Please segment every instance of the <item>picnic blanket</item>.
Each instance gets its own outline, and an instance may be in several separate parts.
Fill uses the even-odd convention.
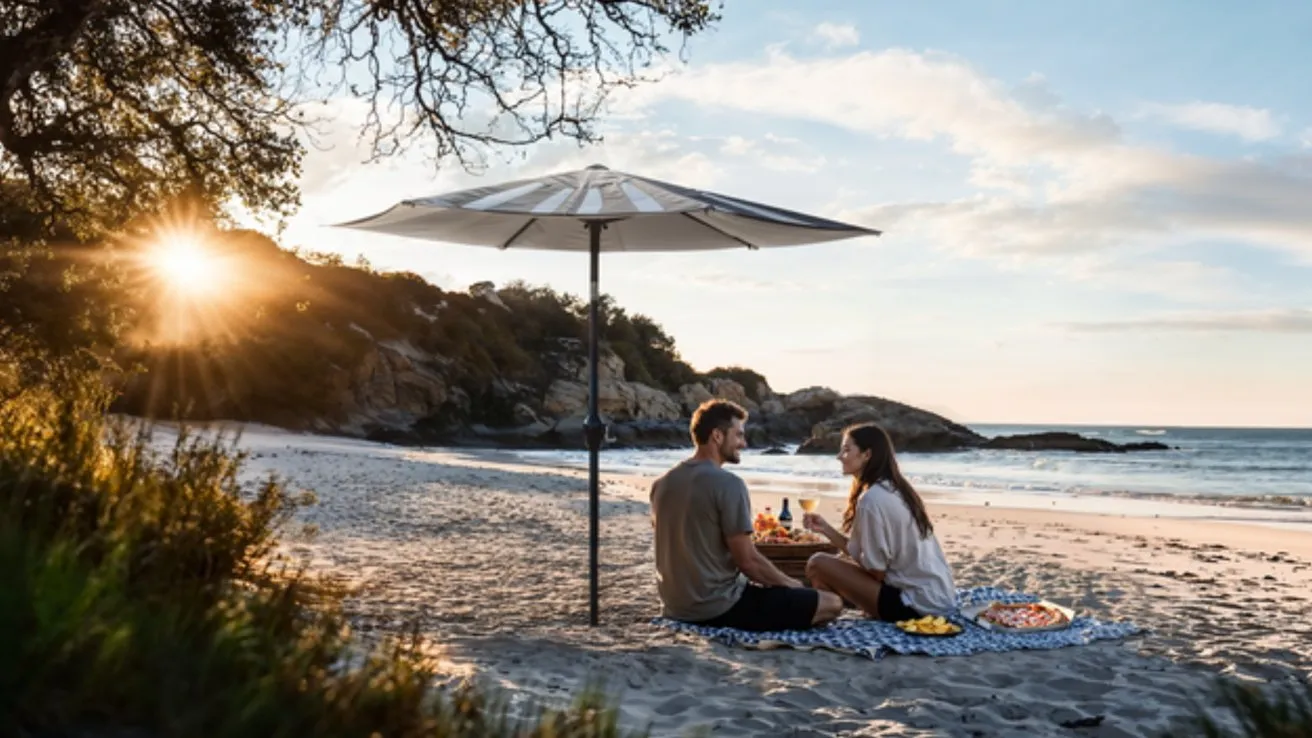
[[[990,587],[958,589],[958,611],[949,618],[963,627],[963,632],[955,637],[937,638],[907,634],[891,623],[859,618],[842,618],[823,628],[796,631],[750,632],[733,629],[699,626],[663,618],[653,619],[653,624],[682,633],[699,635],[733,646],[755,649],[764,649],[785,647],[806,650],[821,648],[878,659],[889,653],[940,656],[962,656],[985,652],[1001,652],[1032,649],[1052,649],[1085,644],[1100,640],[1125,638],[1143,630],[1131,622],[1103,622],[1090,617],[1077,616],[1067,629],[1032,633],[1000,632],[984,628],[961,617],[960,610],[973,605],[996,601],[1015,603],[1040,601],[1038,596]]]

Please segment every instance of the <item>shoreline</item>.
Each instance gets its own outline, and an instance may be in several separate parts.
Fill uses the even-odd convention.
[[[1026,509],[1051,506],[1055,499],[1058,507],[1075,511],[1103,512],[1159,517],[1195,517],[1204,513],[1196,507],[1209,508],[1206,515],[1279,525],[1312,526],[1312,480],[1307,485],[1307,492],[1227,495],[1192,491],[1126,490],[1070,486],[1066,488],[1022,485],[994,486],[967,481],[957,485],[918,480],[917,489],[957,504],[995,506]],[[448,453],[500,459],[507,462],[587,470],[586,461],[562,458],[561,454],[586,455],[585,450],[566,448],[524,448],[470,445],[429,445],[374,441],[353,436],[292,430],[273,426],[235,421],[199,421],[186,424],[196,431],[230,435],[246,431],[271,436],[313,438],[326,444],[367,445],[388,448],[398,452]],[[846,480],[833,477],[756,470],[749,472],[739,471],[752,489],[814,491],[827,496],[846,496]],[[653,448],[605,448],[602,454],[602,472],[621,475],[654,476],[660,471],[629,467],[617,469],[607,462],[607,454],[666,453],[682,451],[676,447]],[[147,423],[162,429],[176,432],[177,423],[126,416],[118,416],[131,422]],[[1097,460],[1100,454],[1075,454],[1066,460]],[[1220,428],[1216,430],[1312,430],[1308,429]],[[932,456],[939,452],[902,452],[909,457]],[[1266,513],[1237,513],[1224,510],[1271,511]],[[1115,426],[1078,426],[1082,428],[1110,428]],[[984,424],[1011,429],[1008,424]],[[746,459],[759,455],[754,451]]]
[[[1214,520],[1234,524],[1296,529],[1312,533],[1312,495],[1297,504],[1275,504],[1249,497],[1226,498],[1138,493],[1102,493],[1026,492],[918,485],[917,489],[930,501],[953,506],[1027,510],[1058,510],[1069,513],[1153,519]],[[744,479],[754,500],[758,494],[779,498],[813,495],[826,500],[844,500],[847,495],[847,481],[836,476],[832,479],[741,471],[728,467]],[[586,471],[586,466],[564,463],[548,458],[521,455],[516,451],[500,450],[485,451],[434,448],[426,451],[496,458],[509,463],[520,463],[547,468]],[[600,474],[649,486],[660,472],[629,469],[608,472],[603,461]]]

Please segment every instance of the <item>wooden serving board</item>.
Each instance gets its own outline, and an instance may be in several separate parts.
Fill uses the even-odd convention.
[[[787,575],[805,581],[805,569],[808,559],[816,553],[835,553],[839,550],[829,542],[819,543],[772,544],[756,543],[756,548],[782,572]]]

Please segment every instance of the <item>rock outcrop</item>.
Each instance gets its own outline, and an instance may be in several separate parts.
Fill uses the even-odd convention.
[[[644,384],[624,381],[624,363],[618,356],[607,350],[599,353],[598,378],[598,410],[603,417],[613,421],[676,420],[684,415],[680,403],[667,393]],[[557,379],[548,386],[542,405],[545,413],[560,418],[586,414],[588,397],[587,368],[585,363],[580,367],[569,365],[569,378]]]
[[[977,433],[936,414],[883,398],[864,396],[856,396],[831,398],[818,392],[812,392],[803,402],[811,412],[823,411],[826,417],[812,428],[810,436],[798,449],[799,454],[837,453],[843,429],[854,424],[869,422],[878,423],[888,432],[896,449],[908,451],[930,451],[947,450],[981,445],[986,439]]]
[[[1118,444],[1102,439],[1090,438],[1067,432],[1046,432],[1042,433],[1002,436],[989,439],[981,445],[981,448],[1034,451],[1064,451],[1094,453],[1121,453],[1133,451],[1171,450],[1170,446],[1157,442],[1138,442],[1126,444]]]
[[[448,361],[402,341],[376,341],[355,367],[341,373],[332,390],[331,405],[339,409],[332,417],[316,418],[314,429],[391,441],[514,447],[584,448],[583,424],[588,400],[586,351],[576,339],[562,339],[555,350],[544,353],[552,370],[539,386],[499,378],[474,396],[447,380]],[[625,379],[625,364],[622,359],[604,346],[599,353],[599,410],[608,425],[608,446],[685,447],[689,444],[688,418],[698,405],[715,397],[741,403],[751,414],[748,429],[750,445],[779,454],[788,444],[799,444],[798,454],[836,454],[843,429],[855,423],[876,422],[885,428],[900,451],[934,451],[970,448],[1050,451],[1115,452],[1170,449],[1161,443],[1116,444],[1071,433],[1047,433],[987,438],[940,415],[876,396],[846,396],[826,387],[810,387],[780,396],[762,382],[748,391],[735,380],[718,378],[687,384],[674,393]]]
[[[319,430],[334,430],[352,435],[368,435],[380,429],[408,428],[418,419],[436,415],[452,398],[447,383],[440,370],[440,363],[408,343],[400,341],[384,341],[376,344],[351,371],[339,374],[333,388],[333,406],[339,409],[340,419],[317,418],[315,424]]]

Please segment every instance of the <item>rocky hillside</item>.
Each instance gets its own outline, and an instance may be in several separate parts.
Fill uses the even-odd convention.
[[[443,291],[415,274],[377,273],[364,264],[349,267],[335,257],[287,252],[259,234],[237,232],[216,244],[233,273],[244,275],[208,305],[168,304],[146,294],[136,296],[135,324],[115,358],[128,370],[116,379],[122,394],[114,410],[144,416],[257,421],[291,428],[406,443],[519,447],[581,448],[587,399],[586,305],[574,297],[520,283],[501,287],[481,282],[463,292]],[[844,396],[823,386],[777,394],[761,374],[737,366],[697,372],[679,357],[674,340],[648,317],[631,314],[604,298],[599,406],[610,426],[611,446],[688,446],[688,418],[698,405],[712,396],[734,400],[751,411],[750,442],[756,446],[800,444],[800,453],[834,453],[843,426],[873,420],[887,428],[901,450],[943,450],[997,443],[941,416],[876,396]],[[1034,448],[1037,442],[1027,439],[1011,448]]]
[[[315,420],[314,429],[403,442],[449,443],[519,447],[583,448],[582,425],[587,405],[587,368],[580,345],[571,339],[561,341],[561,350],[544,356],[555,378],[540,392],[525,383],[500,380],[493,385],[493,397],[511,409],[503,422],[435,423],[434,418],[457,418],[470,415],[470,397],[442,379],[442,357],[428,356],[404,342],[379,343],[350,374],[345,374],[335,403],[343,409],[339,421],[326,416]],[[936,450],[983,444],[986,439],[964,427],[926,411],[875,397],[843,396],[828,388],[814,387],[780,395],[763,382],[749,389],[730,378],[705,378],[682,385],[674,393],[625,379],[625,362],[606,346],[599,354],[599,410],[611,426],[612,445],[667,447],[688,445],[688,421],[694,409],[705,400],[718,397],[738,402],[750,411],[749,441],[756,446],[802,443],[802,452],[826,453],[835,452],[840,429],[852,422],[876,421],[888,428],[901,449]]]

